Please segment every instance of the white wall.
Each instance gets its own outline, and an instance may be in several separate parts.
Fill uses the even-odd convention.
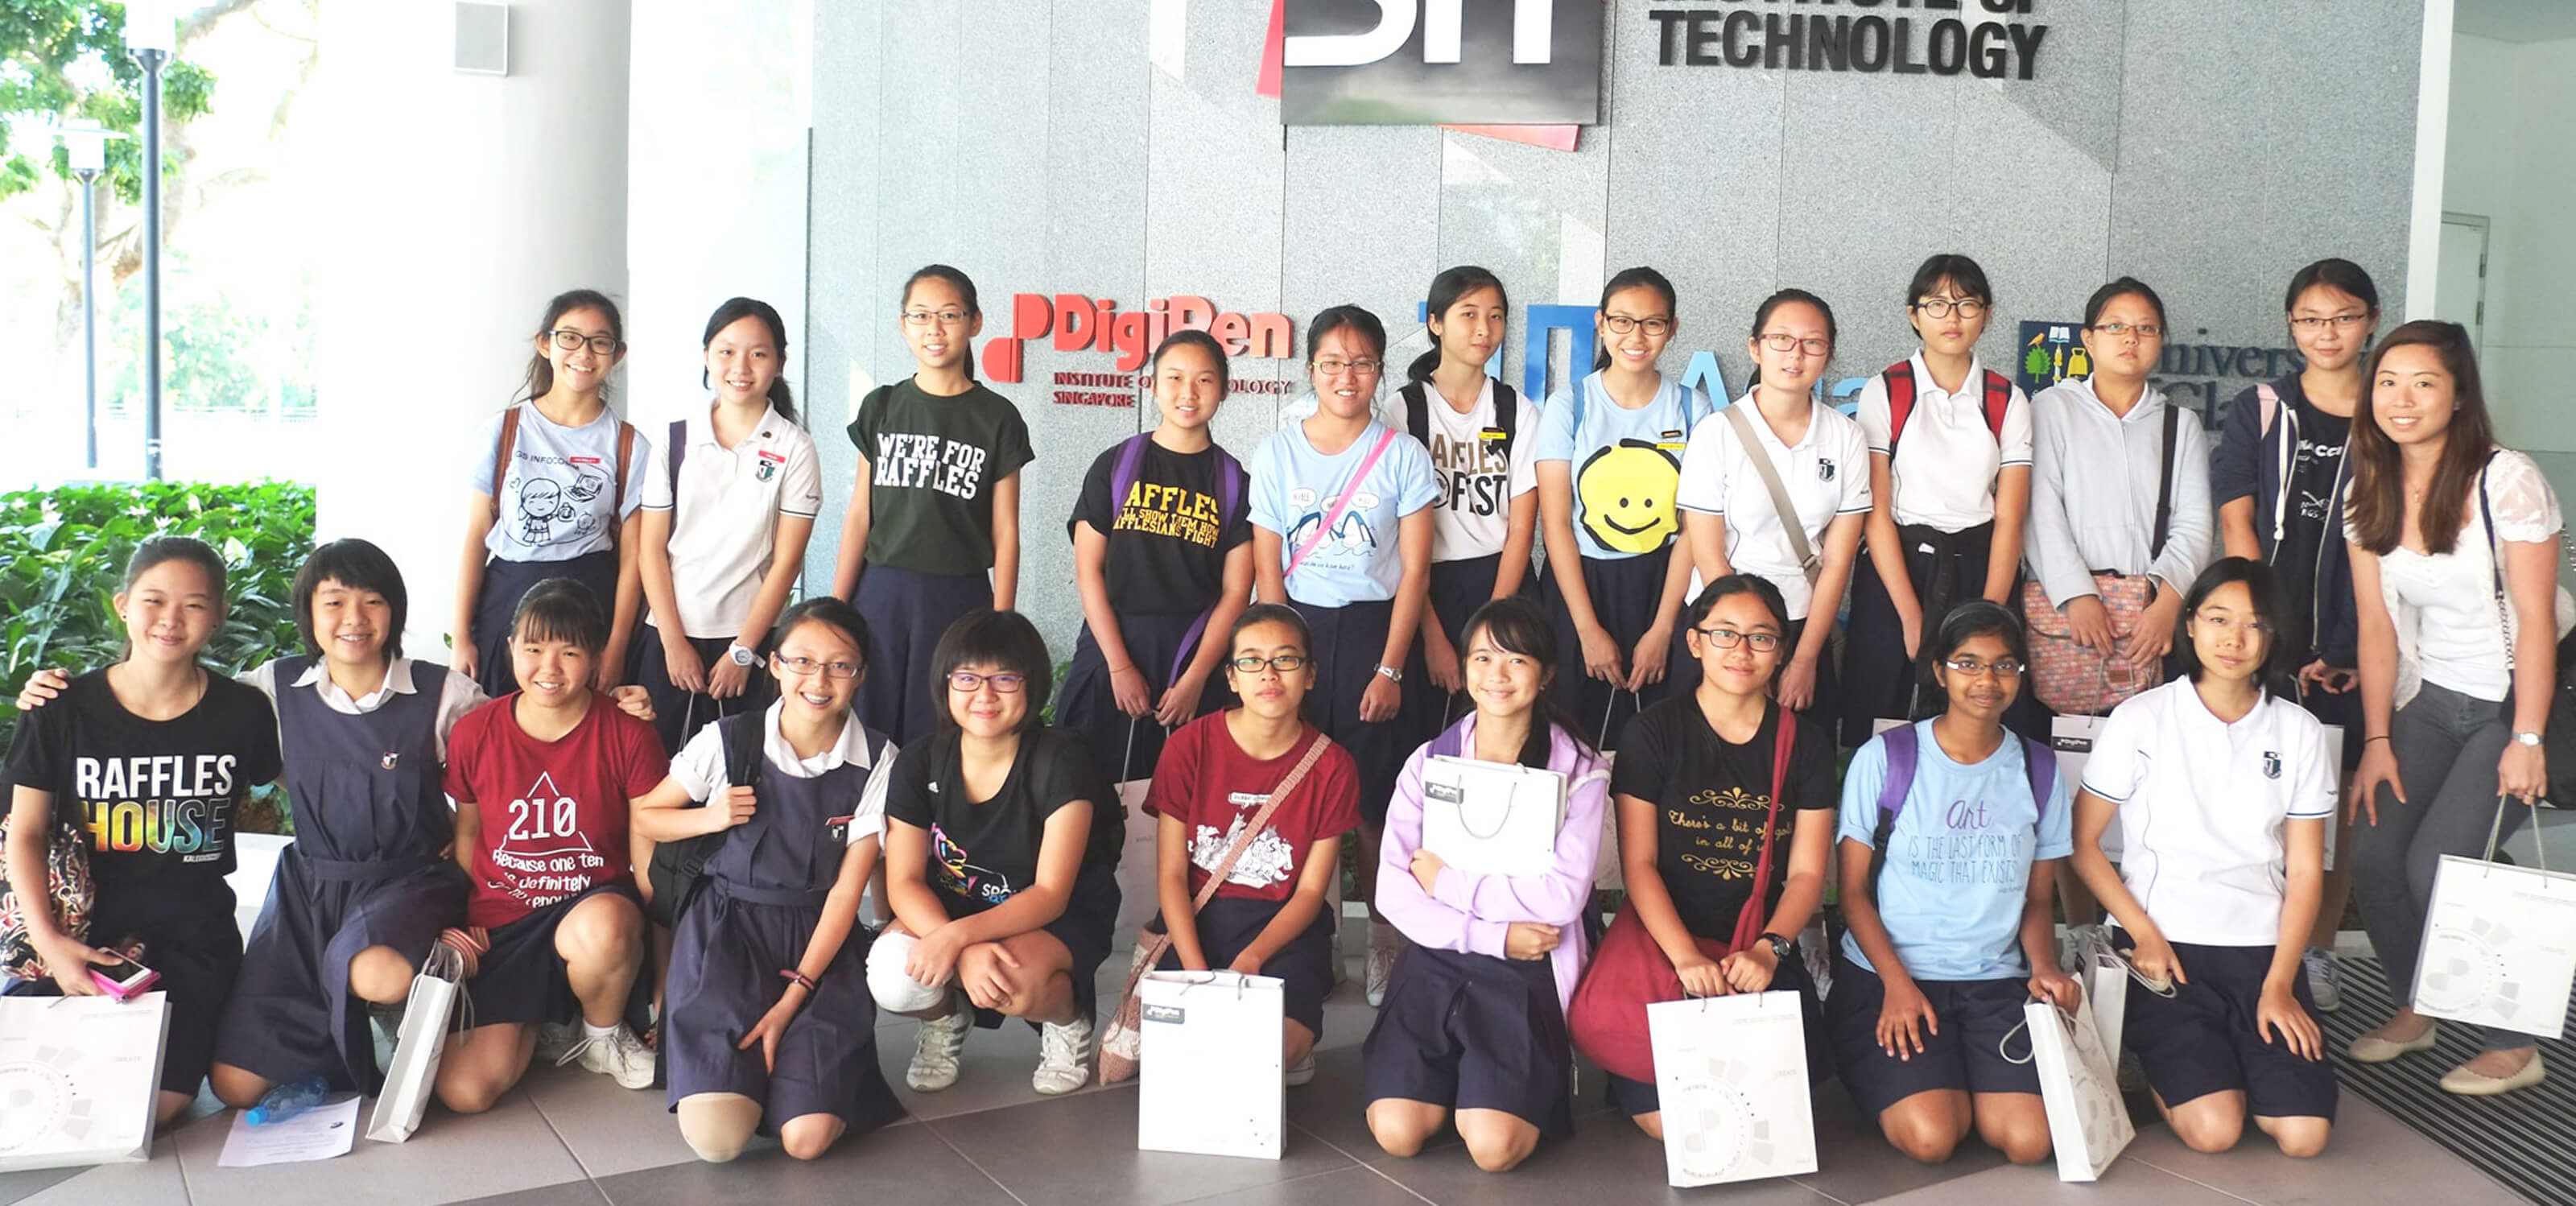
[[[629,0],[528,0],[510,5],[510,73],[503,78],[452,71],[452,5],[424,0],[369,0],[323,5],[324,56],[313,111],[326,125],[329,171],[317,172],[333,221],[313,234],[330,248],[318,284],[318,389],[327,448],[354,450],[314,467],[321,539],[361,535],[384,545],[404,570],[411,602],[406,651],[436,658],[450,615],[475,438],[480,424],[509,401],[522,376],[547,299],[568,287],[594,287],[621,299],[626,291]]]
[[[2455,39],[2443,209],[2487,216],[2491,223],[2481,375],[2504,442],[2542,455],[2564,499],[2576,480],[2576,406],[2569,406],[2569,382],[2576,381],[2576,227],[2563,210],[2576,191],[2576,160],[2566,155],[2569,116],[2576,113],[2576,39],[2516,44],[2463,35]]]

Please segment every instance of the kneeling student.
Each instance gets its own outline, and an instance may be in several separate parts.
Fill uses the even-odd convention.
[[[2058,968],[2052,917],[2054,870],[2071,850],[2069,793],[2047,748],[2003,728],[2029,662],[2020,621],[1999,604],[1976,599],[1949,612],[1933,641],[1932,679],[1948,696],[1941,715],[1874,737],[1856,753],[1843,787],[1840,833],[1844,934],[1826,1007],[1838,1076],[1899,1151],[1925,1163],[1942,1163],[1971,1132],[2018,1164],[2037,1163],[2051,1152],[2050,1132],[2032,1060],[2008,1055],[2033,998],[2072,1008],[2080,997],[2077,982]]]
[[[2280,630],[2285,611],[2270,567],[2231,556],[2204,570],[2183,602],[2179,646],[2188,675],[2131,698],[2112,710],[2085,766],[2074,831],[2075,868],[2109,910],[2137,974],[2128,994],[2124,1040],[2144,1068],[2160,1110],[2186,1145],[2209,1153],[2234,1147],[2248,1118],[2291,1156],[2317,1156],[2327,1143],[2337,1100],[2337,1084],[2324,1056],[2301,958],[2322,890],[2325,829],[2334,815],[2339,775],[2315,717],[2266,688],[2286,674],[2302,638]],[[2122,826],[2125,859],[2116,869],[2102,852],[2099,838],[2115,820]]]
[[[1508,596],[1479,608],[1461,629],[1461,679],[1476,709],[1409,758],[1393,798],[1378,885],[1377,906],[1411,942],[1392,968],[1387,1000],[1363,1048],[1363,1080],[1370,1131],[1389,1154],[1413,1156],[1455,1112],[1455,1124],[1479,1168],[1502,1172],[1524,1161],[1542,1137],[1571,1135],[1571,1050],[1564,1013],[1587,954],[1582,915],[1590,897],[1609,788],[1608,763],[1564,717],[1550,689],[1558,658],[1552,627],[1537,602]],[[1426,760],[1444,754],[1555,771],[1567,780],[1568,796],[1549,871],[1538,875],[1477,874],[1448,864],[1423,845]]]

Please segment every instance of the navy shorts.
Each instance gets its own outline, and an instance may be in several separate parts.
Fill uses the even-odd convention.
[[[1516,961],[1408,945],[1395,963],[1382,1009],[1363,1046],[1363,1100],[1407,1099],[1457,1109],[1490,1109],[1512,1114],[1553,1138],[1571,1136],[1571,1046],[1550,960]]]
[[[2169,1108],[2218,1092],[2243,1091],[2251,1117],[2334,1117],[2339,1093],[2330,1062],[2305,1060],[2279,1041],[2268,1041],[2255,1027],[2257,1000],[2274,955],[2274,947],[2227,947],[2172,943],[2187,978],[2169,999],[2132,980],[2128,993],[2123,1035],[2127,1049],[2138,1056],[2152,1088]],[[2296,1001],[2315,1018],[2316,1009],[2303,968],[2292,985]],[[2133,942],[2117,930],[2115,945],[2126,952]]]
[[[1328,911],[1320,908],[1311,923],[1264,962],[1259,974],[1283,981],[1283,1013],[1285,1020],[1298,1022],[1319,1039],[1322,1033],[1324,999],[1330,988],[1332,919]],[[1230,965],[1266,928],[1285,902],[1219,895],[1194,915],[1200,946],[1209,967],[1221,969]],[[1157,970],[1178,970],[1181,965],[1177,951],[1167,951]],[[1152,924],[1159,929],[1159,916]]]
[[[2013,1033],[2024,1021],[2023,1005],[2031,1000],[2025,977],[1977,981],[1916,981],[1939,1023],[1938,1033],[1923,1033],[1923,1051],[1904,1059],[1887,1054],[1877,1041],[1876,1028],[1885,1000],[1884,982],[1878,975],[1837,951],[1832,992],[1824,1006],[1836,1072],[1858,1106],[1873,1119],[1908,1097],[1931,1091],[2040,1094],[2041,1089],[2027,1036]]]
[[[599,885],[489,930],[489,949],[480,956],[475,974],[464,983],[471,1025],[566,1023],[581,1017],[581,1006],[569,983],[564,960],[555,947],[555,930],[576,906],[598,894],[617,894],[642,908],[639,895],[628,884],[614,883]],[[652,976],[638,974],[627,1010],[626,1022],[640,1034],[649,1008]]]

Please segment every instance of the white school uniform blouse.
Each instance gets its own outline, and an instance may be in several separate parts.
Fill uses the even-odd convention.
[[[839,740],[810,759],[800,758],[781,730],[784,701],[773,702],[762,715],[763,755],[769,771],[799,779],[813,779],[844,765],[856,765],[869,771],[864,787],[852,810],[846,838],[850,844],[883,834],[884,802],[898,746],[889,740],[873,762],[869,759],[865,729],[854,713],[846,721]],[[670,777],[695,800],[706,801],[730,784],[722,738],[715,723],[699,729],[670,762]]]
[[[330,678],[327,664],[318,658],[303,674],[287,685],[278,682],[277,673],[281,659],[272,659],[235,679],[259,691],[275,703],[282,689],[311,688],[332,711],[348,715],[368,715],[399,695],[415,693],[411,658],[397,657],[390,659],[384,683],[375,691],[354,699]],[[450,669],[443,679],[435,724],[436,747],[442,762],[446,757],[447,737],[459,718],[488,701],[478,683]]]
[[[1899,526],[1924,525],[1952,534],[1990,522],[1995,517],[1995,495],[2001,468],[2033,463],[2030,403],[2016,384],[2009,389],[2000,437],[1986,424],[1983,364],[1972,358],[1961,393],[1953,394],[1938,387],[1920,351],[1909,358],[1916,398],[1891,466],[1892,517]],[[1893,427],[1890,401],[1884,375],[1873,375],[1859,392],[1855,417],[1872,453],[1887,454]]]
[[[805,430],[766,407],[752,433],[729,450],[716,441],[710,414],[702,407],[686,421],[687,450],[680,465],[677,520],[668,545],[680,625],[689,638],[738,638],[774,552],[776,521],[783,516],[814,518],[822,505],[819,464],[813,439]],[[668,512],[674,507],[668,448],[645,461],[643,509]],[[669,618],[647,615],[657,627]]]
[[[1840,600],[1815,601],[1773,500],[1731,421],[1722,410],[1695,423],[1683,458],[1677,504],[1679,510],[1725,517],[1728,563],[1738,572],[1761,576],[1780,588],[1790,620],[1802,620],[1816,607],[1829,614],[1838,609]],[[1744,409],[1763,451],[1778,472],[1811,548],[1821,556],[1824,529],[1839,515],[1866,514],[1872,507],[1867,442],[1858,424],[1829,405],[1813,404],[1806,432],[1794,447],[1781,442],[1748,394],[1730,405]],[[1686,598],[1695,598],[1703,584],[1695,566]]]
[[[2396,547],[2380,557],[2381,595],[2397,631],[2401,659],[2393,703],[2403,707],[2426,680],[2477,699],[2502,701],[2511,685],[2510,637],[2495,598],[2496,569],[2494,541],[2543,542],[2557,536],[2562,523],[2559,505],[2545,476],[2526,453],[2498,449],[2463,507],[2463,525],[2452,553],[2434,555]],[[2491,535],[2481,512],[2479,488],[2495,521]]]
[[[2118,806],[2123,881],[2168,941],[2203,945],[2276,946],[2286,879],[2286,824],[2294,820],[2331,821],[2337,804],[2339,771],[2315,716],[2266,692],[2246,716],[2230,725],[2212,714],[2189,679],[2175,679],[2120,703],[2104,722],[2084,767],[2082,788]]]

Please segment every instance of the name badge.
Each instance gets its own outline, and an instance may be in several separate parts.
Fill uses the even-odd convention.
[[[1497,427],[1486,427],[1479,432],[1478,439],[1486,441],[1500,441],[1507,438],[1507,434]]]

